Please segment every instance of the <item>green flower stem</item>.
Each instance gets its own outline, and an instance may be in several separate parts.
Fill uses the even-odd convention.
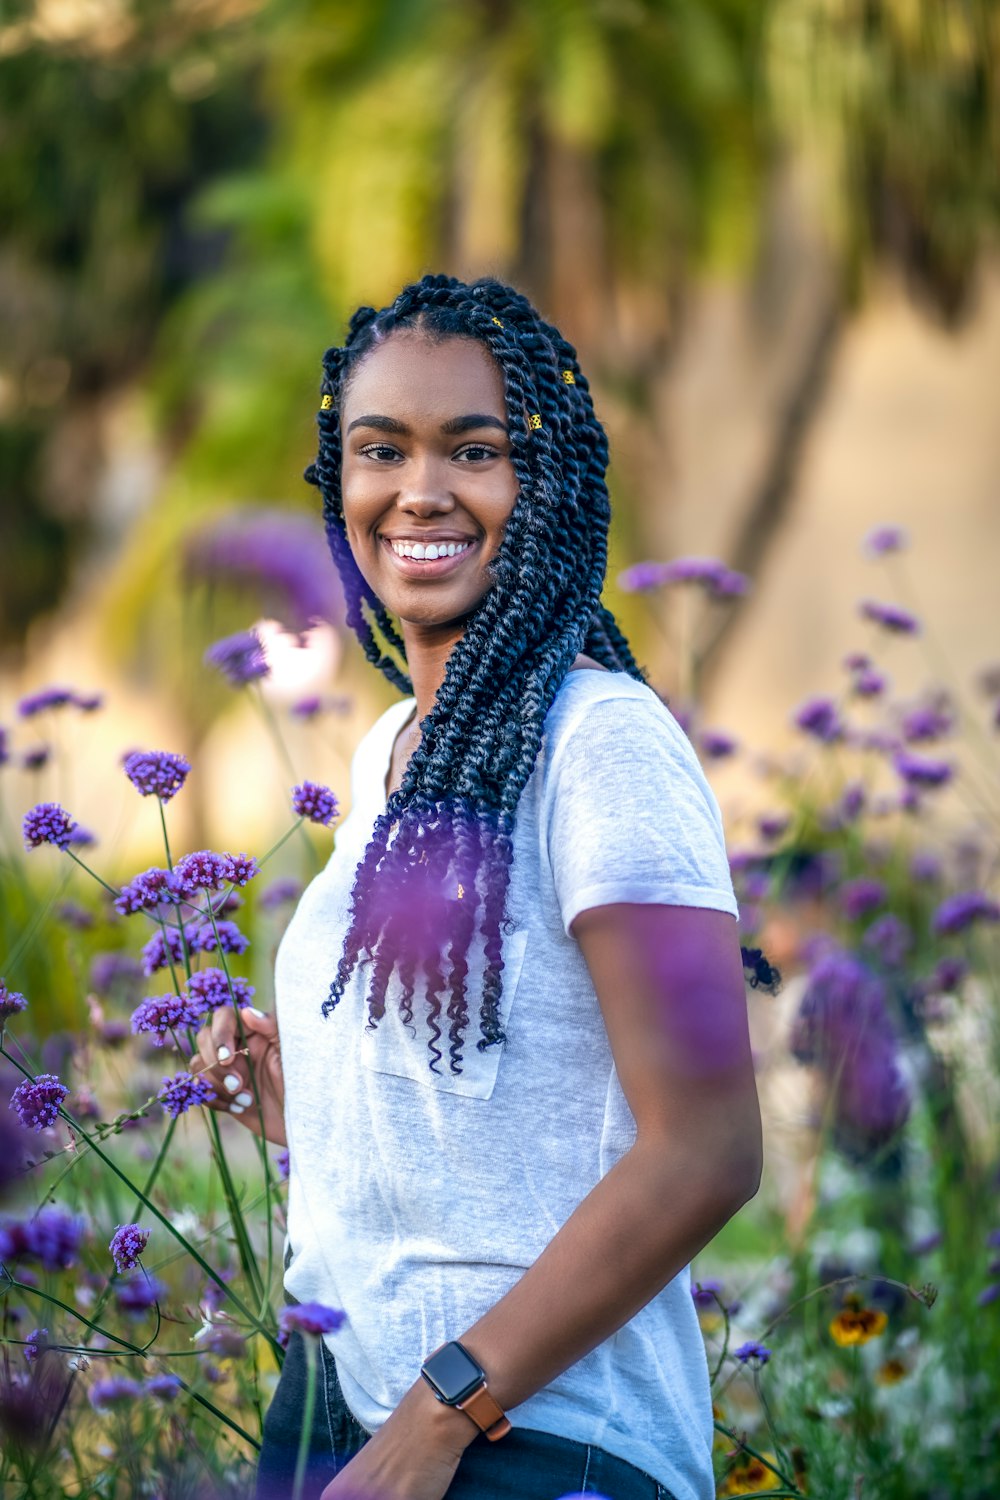
[[[300,816],[266,853],[258,862],[261,869],[270,859],[301,827],[305,820],[304,816]]]
[[[302,1416],[302,1423],[293,1485],[292,1500],[301,1500],[303,1492],[315,1404],[317,1368],[318,1339],[316,1335],[301,1333],[305,1347],[307,1371],[307,1384]]]
[[[713,1419],[714,1428],[731,1440],[736,1447],[758,1461],[770,1472],[776,1475],[782,1487],[771,1491],[754,1492],[760,1495],[782,1495],[801,1497],[803,1493],[787,1475],[778,1467],[777,1462],[773,1463],[744,1439],[740,1437],[731,1429],[717,1419]]]
[[[277,720],[266,700],[258,683],[251,695],[269,733],[273,739],[280,759],[288,776],[297,784],[299,777]],[[303,830],[303,840],[314,868],[318,869],[318,861],[316,852],[307,834]],[[301,827],[301,819],[295,827]]]
[[[251,1326],[268,1340],[280,1361],[284,1353],[274,1334],[254,1315],[246,1304],[142,1190],[138,1188],[113,1160],[66,1110],[60,1108],[59,1113],[80,1137],[157,1219],[234,1305]],[[33,1076],[4,1048],[0,1046],[0,1055],[7,1057],[28,1080]]]
[[[64,851],[77,865],[114,897],[120,896],[120,890],[110,885],[73,852],[68,846]]]
[[[157,795],[157,800],[167,862],[168,869],[173,870],[173,864],[166,821],[164,804],[161,797]]]

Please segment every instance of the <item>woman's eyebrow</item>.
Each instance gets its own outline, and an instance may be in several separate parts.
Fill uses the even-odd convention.
[[[441,432],[447,435],[456,435],[485,427],[494,428],[506,434],[508,430],[506,424],[493,415],[482,413],[471,413],[445,421],[441,425]],[[392,417],[376,414],[367,414],[354,419],[348,426],[346,430],[348,434],[357,427],[366,427],[392,434],[410,436],[410,429],[406,424]]]

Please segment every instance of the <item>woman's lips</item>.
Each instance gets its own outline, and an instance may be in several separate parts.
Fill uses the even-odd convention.
[[[477,551],[479,543],[475,538],[462,538],[470,544],[452,556],[445,556],[434,559],[409,557],[401,555],[395,551],[389,539],[383,536],[380,540],[385,552],[403,576],[411,578],[438,578],[454,571]],[[446,539],[458,542],[457,538]]]

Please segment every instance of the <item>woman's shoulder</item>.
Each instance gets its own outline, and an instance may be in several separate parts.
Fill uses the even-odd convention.
[[[664,700],[647,683],[639,681],[625,672],[605,670],[599,667],[579,667],[569,671],[559,688],[546,718],[545,731],[550,747],[581,729],[597,730],[605,723],[622,735],[645,732],[687,739]]]

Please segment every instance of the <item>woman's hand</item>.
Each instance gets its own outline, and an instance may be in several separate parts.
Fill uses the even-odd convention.
[[[464,1413],[439,1403],[423,1379],[417,1380],[388,1419],[322,1493],[321,1500],[401,1500],[443,1500],[457,1470],[465,1448],[477,1435],[477,1428]]]
[[[276,1018],[247,1005],[238,1012],[230,1005],[225,1005],[213,1012],[210,1023],[199,1032],[197,1040],[198,1052],[191,1058],[190,1071],[205,1075],[216,1091],[216,1098],[208,1103],[208,1107],[233,1116],[254,1133],[277,1145],[286,1146],[284,1123],[284,1084]]]

